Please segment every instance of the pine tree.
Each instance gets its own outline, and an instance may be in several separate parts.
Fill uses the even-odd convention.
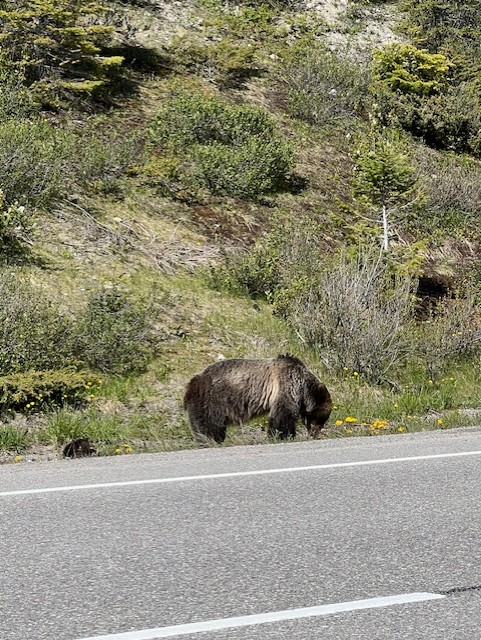
[[[389,208],[414,200],[418,194],[418,182],[415,169],[408,157],[397,149],[396,141],[383,138],[375,139],[359,147],[355,167],[355,190],[357,194],[366,198],[374,207],[378,207],[382,210],[383,248],[387,251],[389,247]]]
[[[42,102],[50,102],[53,96],[72,94],[80,96],[97,92],[107,85],[113,73],[123,63],[123,57],[102,55],[102,47],[107,43],[113,28],[99,23],[99,18],[106,10],[100,3],[80,0],[8,0],[0,3],[0,65],[20,72],[28,85],[32,87]]]

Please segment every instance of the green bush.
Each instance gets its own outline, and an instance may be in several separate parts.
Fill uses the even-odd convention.
[[[63,369],[59,370],[35,371],[0,376],[0,413],[13,412],[29,413],[50,408],[68,405],[80,406],[94,396],[93,391],[101,382],[100,378],[91,372],[85,371],[78,371],[71,369]]]
[[[48,123],[39,119],[31,120],[8,120],[0,122],[0,183],[7,204],[17,201],[23,205],[28,204],[35,207],[46,207],[60,193],[65,175],[66,163],[73,140],[70,134],[60,129],[55,129]]]
[[[282,190],[285,185],[292,158],[290,151],[286,145],[279,147],[278,142],[265,139],[252,138],[241,145],[233,147],[218,143],[193,147],[192,154],[196,167],[197,178],[199,183],[206,186],[213,195],[226,195],[246,199],[254,199],[261,194]]]
[[[0,277],[0,374],[23,371],[61,368],[71,361],[72,344],[71,340],[72,328],[70,319],[61,315],[55,305],[47,299],[43,291],[33,286],[13,272],[2,271]]]
[[[382,49],[375,51],[373,66],[373,81],[383,83],[389,90],[405,94],[431,95],[446,86],[448,72],[451,64],[443,54],[433,54],[408,44],[394,43],[386,46]]]
[[[434,148],[479,154],[481,150],[480,138],[481,122],[481,113],[479,97],[475,86],[467,83],[450,86],[443,92],[429,96],[412,95],[402,95],[387,91],[376,93],[375,109],[380,120],[384,125],[392,127],[399,127],[423,139],[425,143]]]
[[[479,38],[481,34],[481,17],[478,0],[468,0],[461,2],[445,2],[445,0],[404,0],[404,5],[408,13],[408,19],[405,26],[408,33],[415,42],[433,52],[442,51],[462,51],[469,56],[470,53],[475,55],[479,54]],[[474,69],[466,69],[467,73],[472,73]]]
[[[281,91],[285,92],[287,108],[297,118],[317,124],[322,124],[357,115],[363,112],[365,102],[369,95],[369,70],[367,66],[350,59],[348,50],[337,54],[318,46],[302,46],[293,48],[287,56],[279,72],[279,80]]]
[[[74,352],[78,359],[93,368],[106,372],[122,374],[144,370],[152,356],[154,348],[153,343],[152,329],[155,313],[153,306],[148,304],[141,304],[133,300],[130,295],[118,288],[114,288],[94,294],[83,312],[77,316],[74,341]]]
[[[3,272],[0,277],[0,374],[56,369],[82,364],[99,370],[120,373],[143,370],[155,351],[152,337],[153,325],[156,315],[153,305],[134,301],[128,294],[118,289],[95,292],[82,310],[77,310],[75,319],[68,312],[61,312],[56,304],[39,288],[33,286],[14,273]]]
[[[184,173],[184,182],[192,181],[202,187],[206,187],[214,194],[253,199],[262,194],[280,190],[285,187],[292,163],[292,150],[280,133],[272,116],[258,107],[232,105],[207,96],[181,94],[166,101],[152,123],[151,138],[154,149],[170,156],[174,155],[186,159],[188,168]]]

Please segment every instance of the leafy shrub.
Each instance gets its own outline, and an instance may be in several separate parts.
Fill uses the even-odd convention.
[[[114,373],[124,373],[144,370],[151,357],[153,349],[152,338],[152,329],[154,310],[151,306],[138,304],[126,293],[117,287],[94,294],[88,303],[86,308],[77,320],[74,351],[78,358],[89,366],[99,370]]]
[[[256,107],[231,105],[202,95],[181,94],[166,101],[152,123],[151,138],[154,146],[184,158],[190,162],[190,179],[199,185],[207,187],[212,193],[247,198],[254,198],[261,194],[280,190],[285,186],[292,161],[291,149],[278,130],[274,120],[268,113]],[[188,182],[189,177],[187,172],[184,178]]]
[[[91,297],[84,310],[78,311],[75,319],[65,312],[61,312],[55,304],[45,296],[44,292],[24,281],[18,276],[4,272],[0,278],[0,373],[52,370],[82,364],[104,371],[123,373],[144,369],[154,350],[151,336],[155,313],[153,306],[134,302],[128,294],[117,289],[98,292]]]
[[[285,92],[288,110],[297,118],[317,124],[322,124],[342,118],[351,117],[362,112],[365,100],[369,94],[369,71],[367,66],[350,59],[348,50],[338,55],[321,47],[301,46],[293,49],[288,55],[279,73],[281,89]]]
[[[55,305],[46,299],[44,292],[35,288],[16,274],[3,271],[0,277],[0,374],[24,371],[61,368],[71,361],[71,327],[69,319],[61,315]]]
[[[31,93],[24,85],[22,76],[19,72],[4,68],[0,63],[0,113],[2,121],[12,119],[22,119],[30,115],[36,111],[36,107]]]
[[[415,42],[431,51],[450,50],[464,51],[466,54],[479,52],[479,37],[481,33],[481,17],[477,0],[467,0],[463,2],[446,2],[442,0],[405,0],[404,5],[408,12],[409,19],[406,24],[406,29],[411,37]],[[467,69],[468,73],[475,70]]]
[[[10,120],[0,122],[0,184],[5,196],[5,201],[9,204],[17,200],[22,205],[29,204],[35,207],[47,206],[59,193],[64,175],[66,162],[72,143],[72,137],[69,133],[59,129],[55,130],[49,123],[37,119],[32,121]]]
[[[376,107],[381,122],[387,126],[401,127],[405,130],[423,139],[425,143],[434,148],[453,150],[457,152],[464,152],[468,151],[476,154],[480,153],[481,112],[479,98],[476,87],[466,83],[450,86],[443,92],[429,96],[403,95],[381,91],[376,94]]]
[[[29,413],[47,408],[60,407],[68,404],[76,406],[84,404],[92,395],[93,389],[101,383],[99,377],[87,371],[76,371],[72,369],[60,369],[62,370],[32,371],[25,373],[18,373],[0,377],[0,413],[13,411],[18,412]]]
[[[33,223],[32,217],[29,213],[25,206],[17,204],[18,202],[8,205],[5,202],[3,191],[0,190],[0,250],[13,251],[17,249],[18,243],[28,232],[31,228]]]
[[[265,139],[261,141],[253,137],[240,146],[232,147],[219,143],[215,143],[193,147],[192,156],[196,165],[196,171],[199,183],[205,185],[213,195],[225,195],[247,199],[254,199],[260,194],[278,191],[285,186],[291,162],[291,154],[286,145],[279,148],[278,141]]]

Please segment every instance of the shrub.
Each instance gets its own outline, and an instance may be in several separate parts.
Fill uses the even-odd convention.
[[[46,298],[44,292],[15,275],[4,272],[0,278],[0,374],[18,372],[50,370],[81,364],[104,371],[122,373],[143,370],[154,352],[152,333],[155,311],[151,304],[136,302],[126,293],[116,288],[94,293],[84,309],[77,312],[76,318],[72,318],[68,313],[60,311],[53,301]]]
[[[207,187],[212,193],[252,199],[262,194],[279,190],[285,186],[292,161],[291,149],[278,130],[274,120],[268,113],[256,107],[231,105],[202,95],[191,95],[181,94],[166,101],[154,120],[151,130],[151,139],[154,147],[162,149],[169,155],[175,154],[188,160],[189,168],[184,171],[184,181]]]
[[[286,144],[280,147],[278,141],[274,140],[251,138],[242,145],[233,147],[219,143],[192,147],[192,154],[196,167],[197,180],[201,185],[205,185],[213,195],[225,195],[247,199],[254,199],[261,194],[278,191],[285,187],[292,156]]]
[[[86,308],[77,320],[74,351],[78,358],[89,366],[102,371],[121,374],[144,370],[152,355],[153,347],[152,327],[155,312],[151,305],[137,303],[125,292],[118,288],[95,293],[88,303]]]
[[[423,190],[426,194],[426,202],[422,209],[422,214],[414,221],[417,228],[422,227],[427,233],[432,233],[434,229],[446,231],[453,233],[460,233],[465,237],[471,233],[476,233],[476,226],[481,214],[481,170],[477,161],[466,156],[460,157],[453,154],[441,153],[427,149],[423,145],[418,145],[413,149],[415,159],[420,171],[420,179]]]
[[[31,228],[33,223],[32,217],[29,213],[26,207],[15,202],[9,205],[5,204],[4,192],[0,188],[0,251],[11,252],[17,250],[19,241],[22,240]]]
[[[36,119],[32,121],[23,121],[9,120],[0,122],[0,183],[7,205],[16,201],[23,205],[28,204],[35,207],[46,207],[60,193],[66,162],[73,140],[70,134],[59,129],[55,130],[49,123]]]
[[[419,326],[417,334],[417,352],[421,357],[428,370],[431,380],[436,379],[446,365],[464,355],[471,355],[479,350],[481,343],[481,316],[478,301],[475,295],[469,294],[464,297],[456,298],[447,298],[441,301],[433,311],[430,318]]]
[[[404,95],[387,92],[377,92],[375,107],[378,111],[379,118],[384,125],[392,127],[400,127],[421,138],[431,147],[462,152],[468,151],[479,154],[480,148],[481,113],[479,99],[476,88],[472,85],[465,83],[448,87],[444,92],[430,96]]]
[[[429,95],[439,91],[447,83],[447,73],[451,64],[443,54],[432,54],[408,44],[394,43],[386,46],[382,49],[375,51],[373,66],[373,81],[383,83],[389,90],[405,94],[413,93],[420,95]]]
[[[10,272],[2,271],[0,277],[0,374],[23,371],[61,368],[71,361],[71,325],[68,318],[62,316],[54,304],[46,299],[44,292],[32,286],[20,276]]]
[[[351,258],[344,251],[332,265],[326,264],[315,280],[306,281],[306,286],[295,295],[287,307],[288,320],[303,341],[318,352],[321,359],[331,369],[341,373],[345,367],[356,372],[372,382],[379,383],[388,380],[392,370],[402,364],[410,350],[407,330],[411,321],[413,281],[407,276],[393,277],[387,263],[379,252],[363,250]]]
[[[13,411],[18,412],[29,413],[48,408],[70,405],[78,406],[83,404],[92,397],[94,388],[101,383],[99,377],[87,371],[76,371],[72,369],[63,369],[59,370],[35,371],[0,376],[0,414]]]
[[[221,42],[210,43],[205,45],[198,45],[181,41],[174,46],[174,51],[176,62],[181,64],[192,72],[206,79],[216,83],[220,88],[240,88],[250,78],[261,75],[262,66],[258,60],[253,46],[239,44],[224,38]]]
[[[369,94],[369,68],[351,59],[348,50],[337,54],[319,47],[296,47],[287,57],[279,73],[280,87],[285,92],[288,110],[296,117],[315,124],[322,124],[342,118],[352,117],[362,112],[366,98]]]
[[[437,51],[449,48],[457,44],[466,51],[470,50],[479,38],[481,31],[481,17],[479,11],[479,4],[477,0],[467,0],[463,2],[446,2],[442,0],[405,0],[404,6],[408,10],[409,20],[406,26],[409,34],[417,43],[431,51]]]

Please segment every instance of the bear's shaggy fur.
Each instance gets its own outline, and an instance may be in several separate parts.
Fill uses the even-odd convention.
[[[234,359],[220,361],[209,366],[202,372],[191,379],[187,386],[183,406],[188,412],[191,428],[197,440],[212,439],[219,443],[224,442],[227,425],[244,423],[254,417],[269,413],[268,434],[282,438],[294,437],[296,433],[296,419],[301,418],[305,423],[311,436],[316,436],[329,418],[332,406],[331,398],[326,386],[315,377],[299,359],[288,355],[279,355],[276,359],[256,360]]]

